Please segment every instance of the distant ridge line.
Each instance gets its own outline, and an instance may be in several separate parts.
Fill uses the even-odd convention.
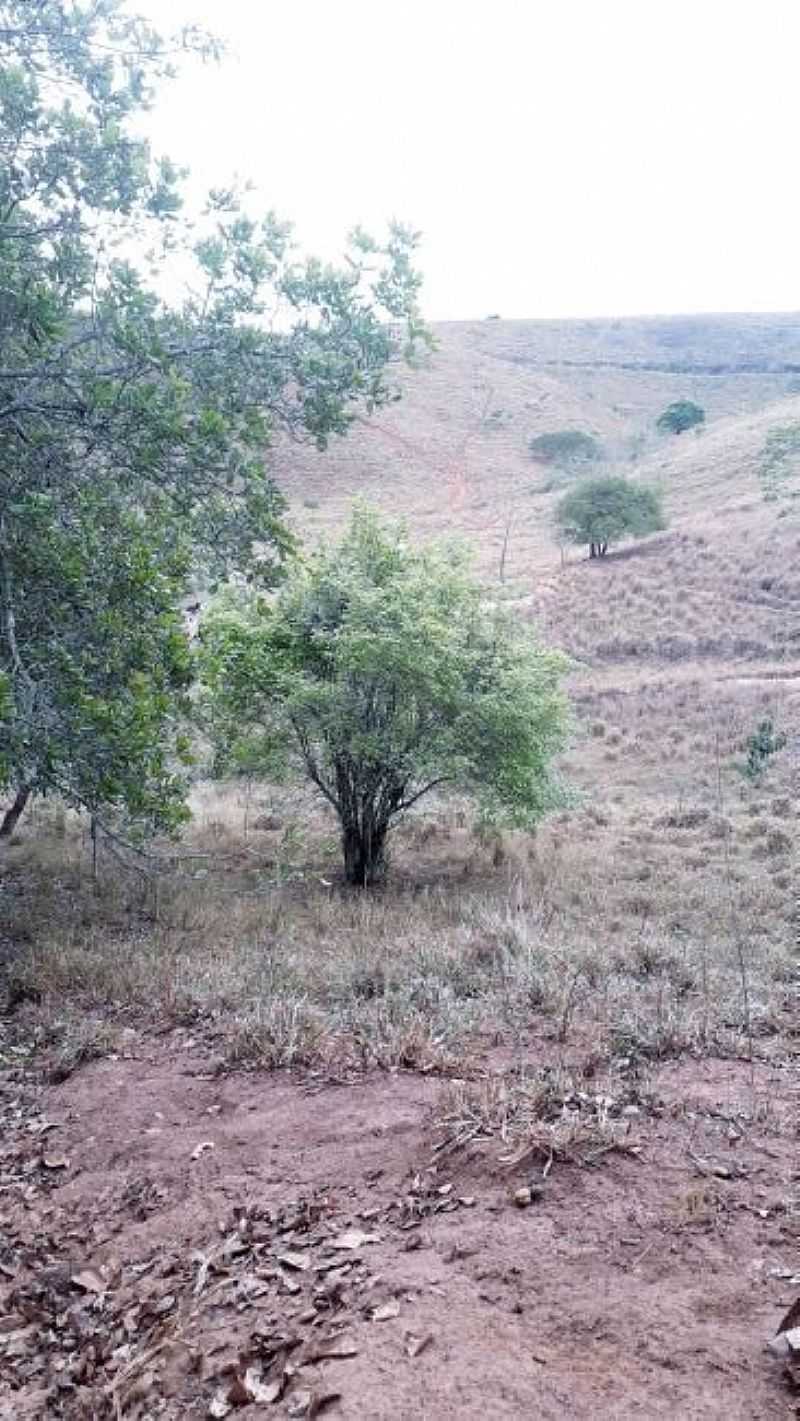
[[[746,361],[709,364],[641,361],[623,362],[603,360],[540,359],[498,352],[496,357],[522,366],[585,369],[611,369],[635,372],[649,372],[673,374],[721,375],[740,374],[800,374],[800,362],[769,363]]]

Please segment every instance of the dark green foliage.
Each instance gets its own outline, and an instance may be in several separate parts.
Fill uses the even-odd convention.
[[[257,220],[243,209],[235,191],[214,192],[196,230],[181,218],[180,172],[168,161],[156,161],[137,132],[154,83],[168,76],[171,50],[215,47],[192,31],[167,44],[118,0],[0,0],[0,790],[32,786],[93,810],[112,804],[143,826],[173,826],[180,818],[181,711],[192,665],[179,611],[190,573],[210,581],[235,568],[264,585],[274,582],[293,543],[283,522],[284,502],[268,471],[265,452],[280,433],[323,446],[357,417],[396,398],[386,370],[421,330],[414,311],[418,281],[410,262],[415,235],[396,225],[381,246],[357,231],[341,268],[297,259],[289,228],[270,214]],[[167,305],[149,283],[149,269],[170,263],[191,282],[184,299]],[[276,307],[288,316],[271,329]]]
[[[609,544],[626,537],[639,537],[666,527],[660,494],[651,487],[629,482],[619,476],[583,481],[560,500],[556,510],[556,523],[561,536],[575,543],[589,545],[592,557],[606,555]]]
[[[776,733],[772,718],[765,718],[758,726],[755,732],[748,737],[745,743],[747,758],[740,768],[745,777],[754,783],[758,783],[762,778],[773,757],[787,745],[787,736],[783,733]]]
[[[0,748],[0,780],[38,792],[56,791],[73,803],[121,808],[135,825],[174,827],[185,817],[180,766],[189,762],[188,743],[181,724],[192,674],[192,659],[177,605],[188,573],[188,548],[176,541],[170,520],[145,519],[100,488],[80,490],[72,500],[68,524],[62,518],[63,504],[43,494],[16,509],[8,524],[0,567],[13,569],[14,584],[26,590],[12,608],[3,585],[9,679],[14,688],[3,718]]]
[[[516,622],[484,609],[479,586],[470,579],[463,557],[453,550],[412,550],[402,528],[381,525],[373,513],[360,509],[341,543],[294,568],[287,584],[272,605],[254,593],[225,596],[203,627],[203,657],[212,737],[231,766],[274,775],[278,758],[286,754],[332,806],[340,819],[346,878],[359,887],[374,881],[384,868],[386,838],[396,819],[436,785],[450,784],[476,796],[486,815],[529,826],[560,801],[551,760],[565,740],[565,703],[557,686],[564,659],[543,649]]]
[[[695,403],[689,400],[681,400],[672,403],[665,409],[656,422],[658,430],[662,433],[678,435],[690,429],[705,424],[705,411]]]
[[[534,436],[530,441],[529,447],[532,457],[540,462],[553,463],[583,463],[600,459],[602,452],[600,446],[593,436],[577,430],[562,430]]]

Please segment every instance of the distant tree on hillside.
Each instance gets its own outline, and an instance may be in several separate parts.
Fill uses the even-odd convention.
[[[556,510],[556,525],[561,536],[571,542],[589,545],[591,557],[605,557],[609,544],[626,537],[639,537],[666,527],[660,494],[650,487],[630,482],[619,476],[584,481],[560,500]]]
[[[598,441],[592,436],[581,431],[568,429],[540,434],[530,439],[529,448],[532,457],[538,461],[548,463],[581,463],[595,461],[601,457],[602,451]]]
[[[690,429],[705,424],[705,410],[691,400],[681,400],[672,403],[665,409],[656,422],[658,430],[662,433],[678,435]]]
[[[565,664],[560,654],[541,649],[518,622],[486,606],[458,550],[413,549],[401,527],[382,525],[372,511],[358,508],[341,543],[299,563],[274,602],[251,590],[226,594],[203,628],[203,659],[212,736],[228,764],[273,775],[281,755],[316,787],[339,817],[346,880],[362,888],[374,882],[384,871],[387,835],[402,814],[436,786],[448,785],[473,794],[489,817],[528,827],[563,800],[551,772],[552,758],[565,742],[566,707],[558,682]]]

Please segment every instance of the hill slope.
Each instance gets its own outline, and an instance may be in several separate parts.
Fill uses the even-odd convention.
[[[743,502],[764,526],[774,523],[774,512],[764,511],[756,476],[758,453],[770,427],[800,417],[800,316],[649,319],[601,322],[520,322],[493,320],[437,326],[437,348],[418,368],[401,370],[402,401],[363,424],[321,457],[316,451],[292,448],[278,453],[276,475],[291,501],[297,528],[311,540],[340,524],[353,497],[360,495],[391,512],[404,515],[418,536],[462,533],[475,543],[483,573],[496,576],[506,528],[510,527],[507,575],[523,581],[559,560],[550,529],[551,509],[564,486],[565,473],[532,460],[528,444],[534,434],[573,427],[594,435],[604,446],[608,466],[663,484],[673,517],[682,522],[707,517],[712,493],[715,517]],[[699,436],[658,439],[654,427],[657,416],[672,399],[694,398],[707,411],[707,429]]]

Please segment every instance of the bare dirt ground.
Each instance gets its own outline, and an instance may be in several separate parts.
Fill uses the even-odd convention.
[[[6,1071],[0,1207],[2,1234],[0,1313],[0,1415],[11,1417],[289,1416],[471,1418],[786,1418],[799,1414],[778,1360],[764,1349],[800,1284],[800,1172],[797,1155],[798,1079],[791,1060],[757,1063],[712,1059],[661,1063],[641,1093],[622,1065],[607,1107],[621,1118],[615,1145],[575,1161],[529,1158],[503,1164],[503,1141],[476,1139],[459,1149],[442,1120],[452,1083],[409,1073],[375,1075],[338,1083],[322,1075],[219,1075],[207,1048],[183,1029],[155,1039],[130,1030],[117,1057],[91,1063],[62,1084],[34,1088],[19,1070]],[[512,1196],[531,1185],[532,1201],[522,1208]]]

